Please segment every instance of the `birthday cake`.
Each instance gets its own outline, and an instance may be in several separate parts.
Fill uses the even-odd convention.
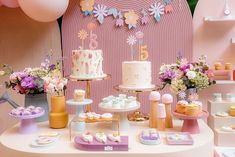
[[[103,77],[104,75],[102,67],[103,59],[103,54],[102,50],[73,50],[72,53],[72,73],[71,77],[78,78],[96,78]]]

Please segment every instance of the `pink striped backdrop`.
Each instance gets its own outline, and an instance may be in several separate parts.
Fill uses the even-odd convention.
[[[99,49],[102,49],[104,53],[104,61],[103,68],[105,73],[112,75],[112,79],[103,81],[92,82],[91,95],[94,101],[92,108],[94,111],[98,111],[97,105],[103,97],[113,94],[113,95],[118,94],[112,87],[121,83],[121,65],[122,61],[130,60],[130,48],[126,43],[126,37],[130,34],[140,30],[145,33],[145,43],[147,43],[150,56],[149,60],[152,62],[152,76],[154,84],[159,84],[158,75],[160,65],[164,63],[170,63],[174,62],[177,54],[180,50],[187,58],[192,59],[192,40],[193,36],[192,17],[186,0],[181,0],[181,8],[178,0],[173,0],[172,5],[174,9],[173,13],[162,16],[160,23],[156,23],[152,17],[150,17],[150,22],[145,26],[138,25],[137,29],[129,30],[125,27],[119,28],[115,28],[115,21],[112,16],[105,18],[103,25],[98,26],[95,32],[98,36],[99,45]],[[71,72],[71,58],[72,50],[77,49],[81,43],[77,36],[78,31],[83,28],[86,28],[87,24],[92,21],[96,23],[96,19],[92,17],[84,17],[79,6],[79,0],[70,0],[69,6],[63,18],[62,27],[62,42],[64,59],[65,75],[69,75]],[[133,9],[138,12],[143,8],[148,9],[151,4],[155,2],[154,0],[95,0],[96,3],[101,3],[106,5],[109,7],[115,7],[121,9]],[[66,97],[71,99],[74,88],[81,88],[85,89],[85,83],[69,82],[68,89],[66,92]],[[141,96],[141,101],[142,105],[141,110],[146,113],[148,112],[149,108],[148,93],[143,93]],[[88,49],[88,41],[85,44]],[[163,0],[159,1],[163,3]]]

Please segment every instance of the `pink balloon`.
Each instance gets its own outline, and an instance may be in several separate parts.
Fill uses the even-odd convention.
[[[1,2],[2,4],[3,5],[10,8],[15,8],[19,7],[19,5],[18,0],[0,0],[0,4]],[[0,5],[1,7],[1,3]]]
[[[58,18],[63,15],[67,8],[69,3],[69,0],[18,0],[19,4],[21,8],[24,12],[27,15],[31,18],[37,21],[44,22],[49,22],[54,21]]]

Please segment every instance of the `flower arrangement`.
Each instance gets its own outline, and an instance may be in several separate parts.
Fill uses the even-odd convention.
[[[59,62],[56,64],[50,64],[50,61],[51,55],[48,55],[45,60],[41,63],[40,67],[30,68],[26,68],[22,71],[14,72],[11,73],[9,77],[9,82],[6,82],[6,86],[7,88],[11,88],[21,94],[32,95],[40,94],[45,93],[52,90],[48,88],[53,86],[48,86],[48,78],[53,77],[61,77]],[[59,89],[57,86],[55,90]],[[65,84],[65,81],[62,83]],[[61,88],[61,83],[60,86]]]
[[[160,90],[164,89],[167,84],[169,84],[173,92],[177,93],[178,94],[186,90],[191,88],[202,89],[206,88],[216,83],[212,78],[213,78],[213,71],[209,69],[209,67],[206,61],[206,56],[200,56],[197,62],[190,62],[185,58],[181,57],[183,56],[178,56],[175,64],[165,64],[160,67],[159,77],[160,81],[161,79],[162,85],[160,88]]]

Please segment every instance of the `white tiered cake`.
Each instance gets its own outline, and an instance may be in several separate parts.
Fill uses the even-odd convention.
[[[72,53],[72,73],[71,77],[74,78],[85,79],[100,78],[105,77],[105,74],[103,72],[102,66],[103,58],[103,54],[102,50],[73,50]]]
[[[122,85],[120,85],[121,88],[136,89],[144,89],[153,88],[156,86],[152,85],[151,68],[151,62],[147,61],[124,61],[122,64]]]

